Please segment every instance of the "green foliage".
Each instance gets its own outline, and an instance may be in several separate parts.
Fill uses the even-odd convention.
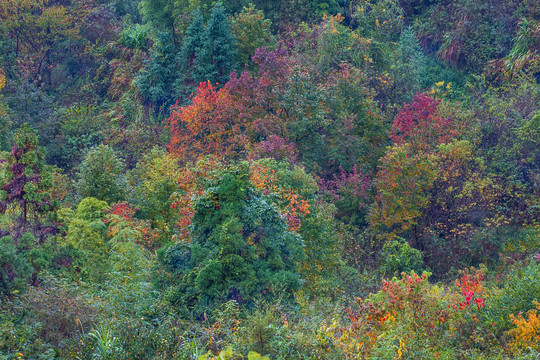
[[[486,308],[483,317],[487,324],[491,324],[496,330],[501,332],[509,330],[512,326],[510,314],[516,315],[520,313],[524,314],[535,308],[533,301],[540,301],[540,263],[531,261],[527,266],[516,266],[511,272],[500,290],[495,290],[486,303]]]
[[[139,4],[139,9],[144,21],[152,24],[156,29],[169,31],[172,35],[174,32],[174,27],[175,19],[187,5],[188,1],[182,0],[142,0]]]
[[[202,35],[202,42],[201,46],[196,48],[196,57],[193,63],[195,76],[194,77],[196,83],[209,81],[212,85],[216,83],[223,85],[229,80],[230,74],[236,67],[236,60],[235,39],[231,33],[229,20],[226,15],[225,10],[222,4],[218,3],[213,9],[208,22]]]
[[[439,56],[445,61],[461,68],[468,68],[475,71],[481,70],[489,60],[502,58],[512,49],[512,41],[520,15],[524,13],[533,18],[538,12],[538,7],[527,1],[521,1],[517,3],[502,1],[494,3],[487,1],[480,1],[472,2],[468,0],[460,0],[447,4],[440,2],[429,8],[424,18],[419,22],[420,32],[425,40],[431,42],[433,50],[438,51]],[[452,17],[457,21],[451,22],[447,20]]]
[[[24,295],[3,299],[0,309],[0,355],[2,359],[16,359],[27,358],[43,360],[50,360],[58,358],[70,357],[73,343],[77,343],[83,333],[89,331],[98,313],[98,308],[84,288],[50,277],[51,276],[40,277],[40,288],[31,287]]]
[[[85,279],[101,282],[111,277],[111,272],[132,274],[134,280],[138,276],[146,276],[150,266],[148,255],[142,246],[146,240],[145,236],[150,233],[148,224],[133,218],[134,210],[126,203],[120,203],[109,207],[106,202],[91,198],[85,198],[79,203],[76,214],[64,215],[68,220],[67,233],[64,239],[64,245],[78,250],[79,255],[73,258],[73,263],[78,276]],[[147,246],[152,247],[154,243]]]
[[[216,358],[223,360],[231,360],[237,358],[238,354],[234,352],[232,346],[228,346],[225,350],[220,351]],[[249,351],[247,358],[249,360],[270,360],[269,356],[262,356],[258,353],[253,351]],[[207,354],[199,356],[197,360],[204,360],[215,359],[209,351]]]
[[[169,33],[158,31],[152,48],[150,52],[150,57],[146,62],[144,68],[140,71],[135,80],[141,94],[148,102],[154,106],[156,111],[162,111],[166,113],[169,107],[173,104],[175,96],[175,81],[178,77],[177,50]]]
[[[198,85],[194,71],[195,62],[198,54],[199,54],[203,45],[204,21],[201,11],[196,8],[191,17],[191,21],[183,40],[180,50],[177,56],[177,61],[181,69],[180,75],[175,84],[176,91],[182,103],[194,92]]]
[[[291,292],[299,288],[300,282],[296,269],[302,256],[302,244],[299,236],[289,231],[286,224],[275,207],[268,198],[256,191],[250,183],[246,164],[241,164],[222,173],[219,179],[206,188],[204,193],[195,203],[195,211],[191,227],[191,242],[172,245],[161,256],[162,264],[180,280],[175,291],[176,302],[192,311],[197,315],[211,311],[220,303],[232,299],[242,303],[251,304],[256,297],[271,298],[283,294],[290,296]]]
[[[248,6],[243,8],[241,12],[232,17],[231,22],[231,31],[236,39],[236,47],[240,65],[249,64],[252,68],[254,63],[250,60],[257,48],[267,47],[273,49],[276,45],[276,40],[271,31],[271,21],[264,18],[264,13],[260,10],[256,10],[252,3]]]
[[[538,175],[540,171],[540,113],[538,113],[520,127],[515,129],[516,141],[513,147],[525,173],[524,180],[535,189],[540,189],[540,179]]]
[[[139,49],[143,50],[147,49],[149,36],[150,31],[149,26],[145,25],[138,24],[134,24],[130,22],[124,24],[122,32],[120,33],[120,37],[119,42],[126,47],[132,49]]]
[[[151,221],[153,227],[159,230],[162,241],[165,242],[171,235],[176,219],[176,211],[171,208],[172,202],[172,195],[179,190],[178,179],[180,172],[176,161],[172,156],[162,149],[155,147],[143,156],[135,168],[127,174],[128,182],[130,186],[129,198],[131,203],[138,207],[138,216]]]
[[[533,0],[252,0],[144,0],[49,1],[45,0],[1,0],[0,9],[0,151],[0,192],[0,360],[40,359],[341,359],[536,359],[540,324],[533,310],[539,295],[540,170],[539,3]],[[63,169],[47,167],[39,143],[47,148],[47,160]],[[434,277],[415,274],[429,267]],[[458,270],[483,263],[485,269]]]
[[[44,342],[40,337],[40,331],[43,326],[39,323],[33,323],[31,324],[21,323],[26,313],[15,313],[11,304],[4,304],[4,308],[2,308],[0,316],[0,338],[2,338],[2,342],[0,345],[0,355],[2,359],[10,360],[20,358],[20,353],[24,356],[42,360],[51,360],[56,358],[56,352],[53,346]],[[10,306],[6,309],[6,305]]]
[[[58,110],[60,116],[59,131],[55,138],[55,145],[48,154],[48,158],[59,166],[67,170],[75,169],[83,159],[89,149],[99,144],[103,139],[102,131],[104,123],[102,119],[97,115],[98,110],[95,106],[80,105]]]
[[[100,359],[114,359],[118,358],[118,353],[122,350],[117,346],[118,338],[114,337],[111,330],[107,328],[102,327],[94,330],[87,335],[95,341],[94,356]]]
[[[107,228],[104,222],[105,210],[108,206],[106,202],[98,200],[94,198],[85,198],[79,203],[76,213],[67,218],[69,222],[66,236],[64,240],[65,245],[73,247],[82,252],[82,257],[75,259],[74,265],[83,278],[92,277],[101,278],[106,267],[106,232]]]
[[[380,270],[387,276],[395,276],[400,274],[403,272],[409,273],[413,271],[417,273],[421,273],[424,266],[423,261],[423,256],[422,252],[410,246],[404,239],[397,238],[392,240],[388,240],[385,244],[380,254],[381,260],[381,265]]]
[[[75,212],[74,217],[82,220],[89,221],[96,221],[103,218],[105,214],[105,210],[107,209],[108,205],[105,201],[102,201],[95,198],[85,198],[78,204],[76,214]]]
[[[3,295],[7,295],[16,290],[22,290],[27,282],[31,274],[33,269],[24,255],[16,246],[13,239],[9,236],[0,237],[0,293]]]
[[[396,54],[396,60],[395,64],[391,66],[392,74],[394,78],[393,85],[395,89],[396,102],[411,101],[413,95],[422,90],[427,86],[433,85],[421,82],[425,77],[427,59],[420,46],[416,37],[415,33],[412,28],[408,27],[402,31],[397,45]]]
[[[124,169],[123,163],[117,156],[114,151],[110,146],[101,144],[88,152],[85,158],[80,165],[78,177],[78,181],[76,185],[78,192],[81,197],[92,197],[112,203],[120,201],[125,198],[125,181],[123,173]]]
[[[355,21],[359,31],[362,36],[369,37],[379,41],[386,41],[397,40],[401,31],[404,19],[404,13],[399,1],[391,0],[383,0],[381,1],[368,1],[360,2],[357,6],[354,15]]]
[[[296,339],[290,328],[282,325],[283,319],[280,307],[274,306],[266,306],[258,309],[245,320],[244,329],[248,338],[252,339],[253,343],[250,348],[258,353],[268,355],[268,358],[277,359],[295,358],[301,356],[300,352],[301,346],[299,339]]]
[[[2,96],[0,94],[0,151],[5,151],[9,150],[10,140],[13,135],[13,124],[10,118],[9,113],[9,109]],[[2,76],[0,72],[0,83]]]

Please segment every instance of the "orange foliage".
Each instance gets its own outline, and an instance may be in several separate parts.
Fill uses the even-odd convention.
[[[265,194],[274,193],[280,200],[280,212],[287,220],[290,231],[299,231],[301,224],[301,217],[307,216],[310,212],[310,205],[308,201],[300,196],[296,190],[279,186],[278,179],[274,170],[261,164],[256,163],[252,163],[250,170],[250,179],[255,188]]]
[[[218,90],[208,82],[199,84],[196,95],[193,99],[192,104],[184,107],[173,106],[171,114],[167,121],[172,134],[169,149],[171,153],[183,162],[196,160],[202,156],[211,154],[219,158],[239,158],[249,144],[245,131],[249,124],[241,121],[236,116],[232,97],[227,89]]]
[[[186,241],[189,241],[189,232],[188,228],[195,213],[193,206],[192,200],[202,195],[204,191],[204,182],[212,178],[216,174],[212,172],[222,167],[216,157],[212,157],[199,161],[194,167],[185,167],[181,172],[178,181],[180,188],[182,192],[174,194],[175,198],[170,207],[179,210],[179,219],[177,225],[179,229],[179,237]]]
[[[520,313],[517,317],[511,314],[510,317],[512,323],[517,327],[508,331],[508,335],[512,336],[513,340],[510,347],[514,350],[531,348],[536,349],[540,349],[540,318],[538,312],[540,309],[540,303],[533,301],[536,308],[527,312],[527,317],[526,318]]]
[[[132,230],[134,234],[137,234],[133,240],[148,249],[154,249],[160,245],[157,244],[158,236],[157,232],[152,229],[148,221],[145,221],[134,218],[137,208],[133,207],[128,202],[122,202],[111,205],[107,212],[108,216],[105,222],[108,224],[108,228],[107,235],[112,238],[120,234],[120,232],[126,229]]]

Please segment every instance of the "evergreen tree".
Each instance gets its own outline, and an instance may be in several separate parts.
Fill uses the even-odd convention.
[[[139,73],[135,81],[139,88],[140,92],[145,99],[153,104],[157,110],[163,109],[165,112],[174,101],[175,95],[175,82],[178,77],[177,51],[170,34],[166,32],[158,32],[157,37],[150,53],[150,59],[146,62],[145,66]]]
[[[23,286],[32,273],[32,268],[23,254],[19,250],[15,244],[13,238],[9,236],[0,237],[0,295],[9,294],[10,291],[15,290]]]
[[[230,74],[234,69],[236,65],[235,61],[236,55],[234,44],[235,40],[230,31],[230,27],[229,22],[222,4],[218,3],[213,9],[209,20],[202,37],[202,46],[197,49],[196,57],[194,61],[196,83],[209,81],[213,84],[215,83],[224,84],[229,80]]]
[[[177,62],[180,68],[179,76],[175,83],[176,94],[179,99],[188,99],[190,95],[194,92],[198,85],[195,80],[193,74],[194,65],[197,54],[200,53],[203,43],[204,20],[201,12],[198,8],[193,15],[191,23],[188,29],[177,58]]]
[[[44,165],[44,157],[38,146],[38,138],[35,132],[25,123],[17,132],[12,150],[6,159],[0,159],[0,214],[4,214],[8,211],[13,214],[19,214],[15,220],[14,225],[10,232],[14,239],[18,239],[25,233],[30,231],[42,240],[48,234],[53,233],[56,227],[43,225],[42,221],[45,215],[51,210],[52,167]]]
[[[240,303],[249,304],[258,297],[271,298],[278,289],[289,295],[300,286],[300,279],[296,269],[304,254],[300,236],[290,231],[285,221],[274,204],[270,200],[255,189],[249,179],[248,166],[244,163],[221,174],[218,180],[211,182],[204,193],[195,203],[195,213],[193,218],[190,243],[180,242],[168,248],[160,257],[165,269],[173,274],[169,279],[181,279],[179,283],[175,283],[169,291],[169,299],[175,303],[182,303],[198,316],[205,312],[210,313],[217,305],[232,299]]]
[[[421,82],[425,79],[426,67],[426,57],[424,55],[413,30],[409,27],[402,31],[397,47],[396,61],[393,70],[395,89],[395,94],[397,102],[407,102],[411,101],[413,95],[421,91],[424,84]]]

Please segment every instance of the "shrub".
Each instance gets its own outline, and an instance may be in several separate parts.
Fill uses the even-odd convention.
[[[503,288],[499,290],[495,290],[490,299],[486,304],[486,310],[484,316],[486,323],[491,324],[499,332],[510,330],[512,324],[510,315],[526,314],[529,310],[535,310],[534,301],[540,301],[540,263],[530,262],[525,268],[517,265],[505,283]]]
[[[397,275],[403,272],[409,272],[413,271],[417,272],[421,272],[424,265],[423,260],[423,254],[421,251],[411,247],[406,241],[400,238],[397,238],[392,240],[387,241],[380,253],[381,257],[381,265],[380,269],[383,274],[388,275]]]

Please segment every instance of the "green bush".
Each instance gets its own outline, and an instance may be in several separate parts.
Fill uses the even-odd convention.
[[[119,42],[123,45],[128,48],[145,50],[147,48],[149,37],[150,28],[147,24],[143,25],[139,24],[126,23],[120,34]]]
[[[519,312],[524,314],[535,308],[533,301],[540,301],[540,264],[532,261],[528,265],[524,267],[517,264],[511,274],[504,283],[504,287],[493,294],[486,302],[486,307],[483,315],[486,323],[491,326],[500,333],[513,327],[509,317],[510,314],[517,315]]]
[[[387,241],[380,253],[381,259],[381,265],[380,269],[382,273],[388,276],[398,275],[403,272],[409,272],[413,271],[417,273],[422,273],[422,269],[424,268],[423,255],[421,251],[411,247],[404,239],[398,238],[396,239]]]

